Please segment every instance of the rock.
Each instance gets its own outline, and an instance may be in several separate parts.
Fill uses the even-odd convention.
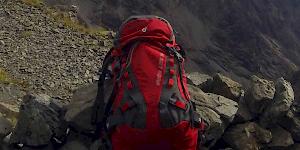
[[[210,100],[216,102],[211,108],[215,108],[213,110],[217,112],[226,122],[230,122],[234,119],[235,115],[237,112],[238,108],[238,104],[234,101],[219,95],[214,94],[210,93],[207,94],[207,95]]]
[[[66,110],[65,119],[66,121],[73,126],[78,127],[87,131],[87,132],[92,131],[96,128],[95,127],[91,125],[91,119],[92,107],[94,103],[96,97],[97,91],[97,85],[96,83],[91,85],[78,89],[75,91],[71,101],[66,107],[67,112]]]
[[[239,106],[238,109],[238,110],[235,117],[233,122],[236,123],[244,123],[253,119],[254,117],[250,112],[250,111],[246,103],[244,98],[243,97],[245,96],[241,96],[241,98],[240,98],[238,106]],[[241,95],[243,95],[242,93]]]
[[[290,132],[292,136],[294,141],[299,142],[300,142],[300,117],[297,113],[296,115],[292,110],[289,110],[283,118],[280,118],[280,120],[278,122],[282,127],[286,129]]]
[[[217,141],[217,140],[221,138],[222,134],[223,134],[226,127],[226,126],[222,120],[221,119],[220,114],[219,116],[216,112],[209,108],[200,106],[196,106],[196,109],[197,111],[203,119],[207,122],[208,126],[206,133],[205,131],[206,142],[207,140],[206,146],[210,147],[214,145]]]
[[[272,149],[279,148],[285,148],[290,146],[294,144],[293,138],[292,137],[290,133],[281,127],[279,126],[275,126],[277,127],[271,128],[272,138],[271,143],[268,144],[268,148]]]
[[[213,76],[213,80],[212,83],[208,89],[204,89],[205,92],[215,93],[216,94],[221,95],[227,98],[234,100],[238,102],[240,96],[242,92],[242,85],[234,81],[229,78],[224,76],[221,74],[217,73],[217,74]]]
[[[187,74],[188,84],[189,84],[200,87],[204,86],[205,85],[201,85],[207,82],[208,81],[212,81],[212,77],[208,75],[199,73],[200,72],[191,72],[193,73],[189,73]]]
[[[3,102],[0,102],[0,113],[4,115],[2,116],[6,116],[4,117],[9,120],[14,125],[16,124],[18,115],[19,113],[19,104],[14,104],[12,101],[11,104]]]
[[[14,101],[22,97],[26,94],[20,87],[13,84],[1,84],[0,82],[0,102],[5,102]]]
[[[13,131],[13,126],[10,121],[9,121],[5,118],[1,116],[0,117],[0,140],[2,140],[7,136]]]
[[[261,114],[264,110],[272,101],[274,97],[275,89],[274,83],[272,81],[264,80],[266,79],[261,79],[256,76],[252,76],[251,79],[251,83],[250,88],[246,91],[245,100],[251,113],[257,114]]]
[[[233,124],[240,123],[244,123],[253,119],[254,117],[251,113],[245,101],[244,94],[244,90],[241,90],[241,92],[238,102],[238,110],[233,121]]]
[[[196,105],[205,107],[209,108],[213,110],[221,116],[224,121],[229,122],[231,122],[233,119],[236,113],[238,108],[238,104],[234,101],[219,95],[214,94],[210,93],[205,93],[198,88],[193,86],[189,85],[189,88],[192,100],[194,100],[194,101]]]
[[[272,138],[272,136],[271,132],[260,127],[260,126],[253,122],[249,122],[249,123],[240,124],[230,127],[224,134],[223,138],[226,143],[230,145],[233,149],[250,150],[258,150],[262,148],[264,143],[265,144],[266,144],[270,142]]]
[[[5,45],[5,42],[2,40],[0,40],[0,45]]]
[[[96,85],[99,83],[94,83],[81,88],[76,90],[70,103],[66,106],[66,110],[65,119],[70,125],[80,129],[89,133],[94,131],[95,127],[91,124],[92,120],[91,119],[93,106],[94,106],[95,99],[97,95],[98,86]],[[105,91],[105,101],[107,101],[111,91],[112,85],[110,80],[105,83],[106,86]],[[102,119],[100,115],[98,119]]]
[[[260,119],[260,124],[264,126],[268,125],[269,124],[273,124],[277,122],[279,118],[283,117],[289,110],[294,100],[294,92],[292,87],[290,83],[282,78],[281,78],[276,81],[276,86],[275,84],[276,90],[275,95],[271,105],[268,107],[266,109],[263,115]]]
[[[60,135],[59,131],[64,129],[61,129],[63,123],[64,123],[60,117],[64,112],[63,112],[62,108],[55,99],[53,99],[47,95],[42,94],[36,95],[38,94],[32,94],[26,95],[23,99],[23,103],[21,104],[20,111],[17,124],[11,136],[10,141],[11,144],[23,144],[31,146],[40,146],[49,144],[51,138],[55,135],[55,136]]]
[[[19,108],[20,104],[19,99],[20,99],[26,94],[22,89],[22,88],[14,84],[6,84],[0,83],[0,113],[7,119],[15,125],[17,116],[18,116],[19,112]]]
[[[217,140],[221,137],[224,131],[229,124],[233,119],[237,111],[238,104],[234,101],[218,95],[210,93],[207,94],[195,86],[189,85],[189,89],[191,96],[192,100],[195,102],[197,111],[200,115],[208,124],[208,130],[206,133],[207,140],[209,141],[210,145],[211,146],[215,144]]]
[[[296,72],[295,72],[292,77],[291,82],[294,90],[295,96],[295,104],[296,102],[298,106],[300,103],[300,70]]]
[[[61,148],[58,150],[89,150],[85,145],[84,147],[84,143],[83,145],[80,141],[72,141],[70,142],[69,142],[66,144]]]

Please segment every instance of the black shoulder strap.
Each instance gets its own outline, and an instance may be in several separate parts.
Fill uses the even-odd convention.
[[[112,52],[113,49],[111,49],[106,55],[104,59],[103,64],[101,69],[99,69],[100,77],[99,77],[97,94],[92,110],[92,117],[91,122],[93,125],[97,125],[99,124],[101,120],[99,119],[103,117],[105,104],[104,99],[104,83],[107,76],[110,72],[108,68],[108,67],[112,62],[113,61]]]
[[[101,130],[104,129],[106,130],[106,124],[107,120],[112,108],[116,94],[117,89],[118,90],[116,86],[113,86],[113,89],[106,104],[105,105],[104,98],[104,82],[107,75],[110,71],[109,72],[108,67],[114,60],[115,59],[111,57],[112,49],[106,56],[104,60],[103,66],[101,70],[100,69],[101,73],[98,84],[98,90],[97,95],[94,106],[93,107],[92,120],[92,124],[96,125],[97,126],[96,131],[96,133],[100,133]],[[123,51],[124,52],[125,52],[122,57],[123,57],[127,58],[126,65],[127,66],[131,63],[131,59],[133,51],[135,48],[139,43],[140,42],[136,42],[131,46],[126,46]],[[118,83],[124,72],[124,68],[122,68],[120,72],[116,77],[116,84]],[[124,50],[128,48],[130,48],[128,51]],[[120,58],[120,62],[121,60],[123,58]]]

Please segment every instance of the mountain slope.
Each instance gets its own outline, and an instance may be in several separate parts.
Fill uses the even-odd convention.
[[[188,69],[194,71],[201,71],[205,73],[221,72],[231,76],[236,79],[243,80],[253,74],[261,75],[266,78],[276,78],[282,76],[290,77],[293,72],[298,69],[300,62],[299,55],[300,57],[300,27],[300,3],[296,0],[260,0],[237,1],[213,0],[191,0],[187,1],[181,0],[153,0],[149,1],[143,0],[128,0],[124,1],[120,0],[105,0],[99,1],[87,0],[74,0],[73,3],[79,6],[81,14],[84,18],[88,18],[90,24],[97,25],[105,25],[116,30],[123,20],[131,15],[152,14],[162,16],[171,21],[177,31],[180,33],[179,38],[181,42],[188,50],[191,61],[189,60]],[[86,8],[87,4],[94,6]]]
[[[27,82],[27,87],[29,91],[45,93],[54,96],[59,96],[63,98],[68,98],[73,90],[82,85],[90,83],[97,78],[97,73],[104,55],[109,48],[106,44],[107,42],[106,37],[100,38],[90,34],[80,32],[66,27],[63,22],[56,21],[49,12],[56,13],[43,6],[35,7],[25,4],[21,1],[17,0],[12,1],[4,0],[0,0],[0,68],[4,69],[16,78]],[[62,21],[71,21],[69,20],[63,20],[68,18],[65,17]]]

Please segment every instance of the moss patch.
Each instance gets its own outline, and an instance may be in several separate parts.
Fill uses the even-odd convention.
[[[22,2],[24,2],[26,4],[36,7],[41,7],[43,3],[43,0],[22,0]]]
[[[41,8],[41,10],[45,11],[45,13],[51,16],[57,22],[62,23],[65,27],[70,28],[76,31],[78,31],[82,33],[84,33],[102,38],[103,37],[107,36],[109,32],[104,28],[103,27],[91,28],[87,27],[83,25],[78,21],[74,20],[69,16],[69,12],[62,11],[55,8],[52,8],[45,6],[43,0],[22,0],[22,2],[28,5]],[[25,34],[21,36],[23,37],[27,37],[31,35],[30,33],[23,33]]]
[[[103,37],[107,36],[108,32],[109,31],[102,27],[92,28],[90,28],[83,25],[78,21],[73,19],[69,16],[68,12],[61,11],[53,8],[47,8],[47,12],[46,13],[52,17],[55,21],[63,24],[64,26],[79,32],[84,33],[91,35],[93,35],[99,37]]]
[[[9,84],[14,84],[22,87],[25,88],[28,86],[28,83],[25,81],[12,78],[5,70],[0,68],[0,83]]]

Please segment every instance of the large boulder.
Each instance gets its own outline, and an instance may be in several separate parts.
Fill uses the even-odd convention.
[[[232,148],[242,150],[258,150],[264,147],[263,145],[268,143],[271,142],[272,136],[271,132],[262,128],[257,124],[253,122],[249,122],[249,123],[240,124],[233,126],[226,130],[223,137],[224,141],[232,147]]]
[[[23,103],[21,104],[20,111],[17,124],[11,136],[10,141],[11,144],[22,144],[32,146],[44,146],[49,144],[52,137],[55,136],[58,138],[61,134],[62,136],[65,128],[62,128],[64,122],[61,117],[64,112],[61,105],[57,100],[53,99],[47,95],[41,94],[32,94],[26,95],[23,99]]]
[[[98,87],[97,84],[99,83],[94,83],[89,85],[88,85],[78,89],[74,92],[73,96],[70,103],[66,106],[65,105],[66,110],[65,119],[68,123],[69,125],[82,131],[83,132],[89,133],[94,132],[95,128],[95,127],[92,123],[92,113],[94,104],[96,99]],[[103,101],[107,102],[108,98],[109,97],[112,90],[112,80],[107,80],[105,83],[104,94],[105,92],[105,97]],[[103,112],[103,110],[99,110],[97,111]],[[100,117],[97,119],[101,119],[101,115]]]
[[[276,87],[276,90],[274,98],[271,104],[267,107],[262,116],[260,119],[260,121],[261,125],[266,126],[270,124],[274,124],[282,117],[288,112],[294,100],[294,92],[292,87],[290,83],[282,78],[279,78],[276,82],[275,89]]]
[[[209,87],[208,85],[206,88],[208,89],[203,88],[204,91],[207,92],[213,93],[224,96],[224,97],[237,101],[239,101],[239,99],[241,95],[243,88],[242,90],[242,85],[237,82],[236,82],[229,78],[219,73],[218,73],[213,76],[213,78],[212,82]]]
[[[206,133],[207,141],[211,142],[210,143],[209,146],[211,146],[215,144],[217,140],[221,137],[223,133],[231,121],[233,120],[238,108],[238,104],[234,101],[218,95],[210,93],[206,94],[200,89],[194,86],[190,85],[189,84],[189,89],[191,96],[192,100],[195,102],[197,111],[200,115],[208,124],[208,129]]]
[[[274,82],[259,78],[256,76],[252,76],[251,79],[251,83],[250,87],[246,92],[245,96],[245,100],[251,113],[258,115],[259,114],[263,113],[263,112],[267,106],[271,103],[274,97],[275,91],[275,89]]]
[[[69,104],[65,106],[66,110],[65,119],[70,125],[80,129],[83,130],[87,131],[87,132],[95,130],[91,123],[92,109],[96,96],[97,92],[97,85],[96,83],[80,88],[75,91],[70,103]]]

